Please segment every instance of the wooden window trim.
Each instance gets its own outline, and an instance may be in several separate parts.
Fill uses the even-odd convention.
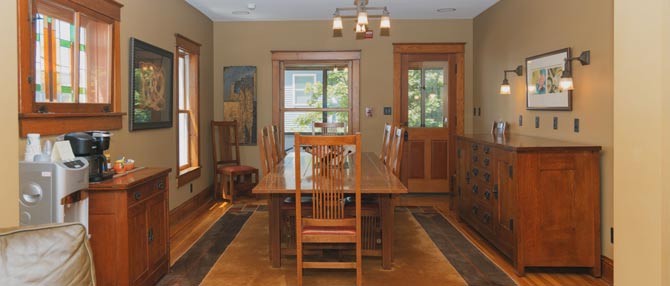
[[[284,137],[283,118],[282,114],[286,111],[284,107],[284,92],[283,88],[284,77],[283,72],[286,66],[298,66],[302,64],[341,64],[346,63],[349,69],[350,92],[351,98],[350,103],[350,107],[345,109],[337,108],[332,108],[320,109],[317,111],[345,111],[350,112],[350,117],[348,129],[353,134],[360,132],[359,112],[360,114],[360,100],[359,96],[360,90],[360,66],[361,50],[351,50],[349,51],[272,51],[272,105],[272,124],[279,126],[280,137]],[[289,111],[309,111],[309,108],[293,108]],[[282,146],[283,150],[287,146]]]
[[[110,104],[63,104],[45,103],[35,104],[35,87],[31,80],[34,76],[34,37],[31,17],[36,7],[36,0],[18,0],[18,15],[17,19],[18,33],[19,82],[18,86],[19,102],[19,136],[24,137],[29,133],[39,133],[45,135],[54,135],[68,132],[94,129],[101,130],[113,130],[122,128],[122,117],[127,114],[121,111],[120,51],[120,10],[123,5],[113,0],[50,0],[50,2],[65,6],[93,18],[112,24],[112,70]],[[50,113],[39,113],[39,106],[47,106]]]
[[[177,107],[178,113],[184,112],[188,112],[189,118],[193,118],[194,123],[189,130],[189,153],[190,161],[186,168],[179,166],[179,127],[177,127],[177,147],[176,151],[177,159],[177,170],[179,170],[177,177],[177,185],[180,187],[199,178],[201,174],[200,145],[199,127],[200,121],[200,95],[199,91],[200,75],[200,44],[180,34],[175,34],[176,39],[175,56],[175,78],[178,78],[179,68],[179,58],[183,53],[179,50],[184,50],[190,55],[188,65],[193,66],[194,64],[197,68],[193,69],[189,69],[189,85],[189,95],[191,95],[190,104],[191,108],[186,110],[182,110]],[[176,79],[177,89],[179,91],[179,81]],[[190,148],[195,145],[197,148]]]

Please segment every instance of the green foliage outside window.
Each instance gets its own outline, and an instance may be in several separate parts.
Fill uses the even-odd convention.
[[[307,102],[309,108],[349,108],[348,71],[344,70],[334,71],[330,69],[327,73],[327,92],[325,105],[323,99],[323,82],[307,83],[305,89],[305,94],[310,96]],[[312,122],[324,122],[323,116],[326,114],[328,122],[344,122],[346,127],[348,124],[348,112],[327,112],[308,112],[296,118],[294,122],[297,126],[298,132],[311,132],[311,128]]]

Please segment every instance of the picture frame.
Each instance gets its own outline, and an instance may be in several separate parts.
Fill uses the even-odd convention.
[[[559,82],[564,70],[571,69],[570,62],[564,60],[571,57],[571,48],[562,49],[527,58],[525,62],[526,68],[526,110],[541,110],[572,111],[572,91],[568,90],[560,90],[559,86]]]
[[[171,128],[173,121],[173,53],[150,44],[135,38],[130,38],[129,93],[129,131],[163,128]]]
[[[496,136],[503,136],[507,134],[507,122],[503,121],[493,121],[491,133],[492,134]]]

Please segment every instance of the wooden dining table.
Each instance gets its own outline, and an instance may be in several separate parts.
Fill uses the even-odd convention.
[[[382,269],[390,269],[392,262],[393,230],[394,214],[394,198],[400,194],[407,193],[407,189],[401,182],[380,160],[378,156],[371,152],[363,152],[361,160],[361,194],[373,194],[379,197],[381,220],[382,244]],[[269,210],[269,244],[270,257],[273,267],[277,268],[281,266],[281,211],[281,204],[287,195],[295,194],[295,175],[295,159],[296,153],[289,153],[270,173],[266,174],[254,188],[252,192],[258,195],[270,195]],[[312,189],[311,172],[311,154],[300,152],[301,168],[300,172],[302,193],[310,194]],[[344,193],[354,193],[354,176],[356,166],[351,165],[345,175]]]

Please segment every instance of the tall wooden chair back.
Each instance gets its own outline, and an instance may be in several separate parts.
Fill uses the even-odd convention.
[[[272,155],[276,163],[282,160],[283,160],[286,155],[285,151],[282,147],[282,141],[280,137],[280,133],[279,129],[277,125],[270,125],[269,128],[270,140],[270,144],[272,147]]]
[[[328,136],[339,135],[338,133],[338,129],[345,129],[345,125],[344,122],[313,122],[312,127],[312,136],[317,135],[316,129],[320,129],[321,133],[317,133],[320,135],[324,135]],[[347,132],[343,132],[341,133],[345,133]]]
[[[357,150],[361,150],[360,139],[360,134],[343,136],[301,136],[296,132],[295,141],[296,159],[295,163],[296,185],[296,250],[298,279],[298,285],[302,285],[303,268],[312,268],[356,269],[356,284],[361,286],[362,278],[361,214],[361,152],[356,152],[351,156],[345,154],[345,145],[355,145]],[[352,262],[305,262],[303,258],[303,245],[309,243],[355,243],[356,260]],[[306,176],[311,182],[312,207],[310,216],[302,217],[301,200],[302,193],[301,160],[303,156],[311,156],[311,170],[306,171]],[[355,217],[345,217],[345,191],[355,193]],[[353,186],[345,174],[347,166],[356,172]],[[301,146],[305,146],[311,152],[297,152]],[[348,157],[354,157],[353,161],[346,162]]]
[[[380,160],[385,163],[387,161],[391,144],[391,140],[393,133],[394,129],[392,125],[390,124],[385,124],[383,132],[383,138],[382,145],[380,153]]]
[[[386,164],[391,170],[396,177],[399,177],[400,173],[401,164],[401,160],[403,156],[404,136],[405,128],[401,127],[396,127],[393,133],[391,140],[391,145],[389,149],[389,153],[388,158]]]
[[[261,158],[261,163],[263,175],[266,175],[273,170],[274,166],[276,166],[276,161],[273,160],[272,155],[272,149],[270,132],[268,127],[264,127],[259,131],[258,138],[258,144],[260,152]]]
[[[227,199],[232,203],[238,189],[251,189],[258,181],[258,169],[250,166],[244,166],[240,165],[240,158],[239,143],[237,131],[237,121],[211,121],[212,151],[216,187],[220,190],[223,199]],[[255,176],[255,183],[253,178]]]

